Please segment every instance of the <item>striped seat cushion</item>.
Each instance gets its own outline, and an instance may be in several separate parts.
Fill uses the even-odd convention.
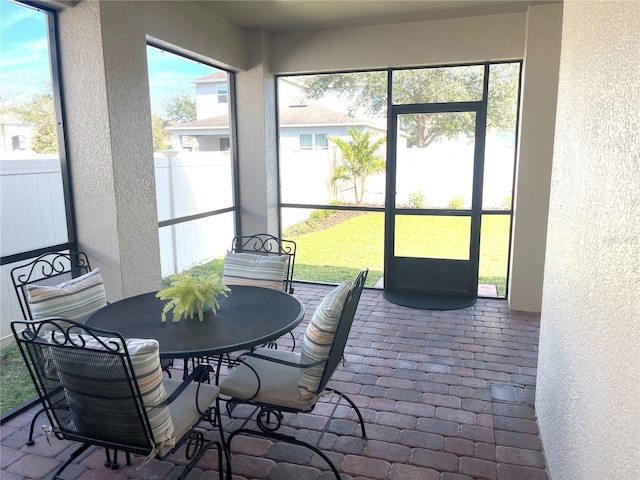
[[[43,319],[49,317],[63,317],[74,321],[81,322],[93,313],[107,304],[105,288],[100,272],[98,268],[84,275],[54,286],[27,285],[27,296],[33,320]]]
[[[286,271],[288,259],[286,255],[261,255],[246,253],[230,253],[225,256],[223,276],[223,283],[227,285],[245,285],[276,289],[282,289]]]
[[[307,327],[304,338],[301,357],[301,364],[307,364],[328,359],[335,334],[348,292],[351,286],[351,282],[346,282],[337,287],[325,297],[314,313]],[[305,399],[316,396],[324,368],[324,363],[315,367],[301,368],[299,373],[298,384],[301,399]]]
[[[124,374],[119,356],[111,354],[96,354],[90,350],[106,351],[105,347],[92,336],[71,334],[71,341],[84,348],[52,348],[52,356],[72,414],[75,427],[83,434],[108,441],[122,442],[123,438],[127,438],[132,443],[140,445],[149,445],[149,438],[145,429],[141,429],[137,414],[131,403],[132,396],[129,382]],[[153,339],[126,339],[126,345],[132,362],[133,372],[138,384],[151,429],[155,445],[161,455],[175,446],[174,427],[168,406],[157,406],[167,399],[160,362],[158,341]],[[101,337],[102,342],[120,345],[119,339]],[[63,343],[63,337],[57,333],[53,336]]]

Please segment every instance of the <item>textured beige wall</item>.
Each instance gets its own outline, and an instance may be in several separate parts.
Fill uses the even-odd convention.
[[[65,104],[68,156],[70,162],[79,246],[87,252],[93,265],[101,268],[109,301],[158,289],[161,283],[159,249],[146,48],[147,36],[160,42],[174,45],[205,60],[213,60],[233,68],[244,68],[247,63],[244,32],[214,17],[192,2],[80,2],[76,5],[61,10],[59,15],[60,55]]]
[[[640,71],[640,2],[592,2],[565,0],[560,73],[543,298],[536,409],[549,470],[553,480],[636,480],[640,471]]]
[[[518,144],[518,160],[516,170],[509,287],[508,301],[513,310],[539,312],[541,307],[548,212],[553,145],[562,24],[562,5],[543,5],[529,8],[527,25],[520,110],[520,126]]]
[[[310,72],[445,64],[470,62],[524,59],[523,111],[517,165],[516,203],[509,300],[511,307],[518,310],[539,312],[541,307],[548,200],[551,170],[562,12],[561,5],[542,5],[531,8],[527,14],[499,15],[394,25],[376,26],[317,32],[273,35],[270,66],[275,73]]]
[[[213,15],[195,2],[185,1],[139,1],[138,8],[144,12],[145,33],[152,39],[184,51],[220,66],[235,70],[243,70],[249,67],[247,53],[247,37],[245,32]]]
[[[476,61],[522,59],[524,48],[526,14],[512,14],[401,24],[364,27],[315,32],[273,35],[271,69],[276,73],[292,73],[430,65],[472,62]]]
[[[131,290],[124,283],[135,283],[137,289],[149,290],[155,287],[155,265],[146,278],[121,272],[118,262],[134,260],[132,252],[145,243],[155,246],[157,231],[151,224],[151,211],[156,201],[149,190],[150,170],[145,161],[151,148],[145,48],[145,35],[193,54],[241,70],[237,77],[239,152],[241,177],[242,228],[244,232],[277,230],[277,180],[274,73],[425,65],[524,58],[528,27],[526,14],[503,15],[270,36],[260,32],[242,32],[189,2],[81,2],[61,13],[63,76],[69,106],[68,125],[72,168],[78,212],[79,240],[92,256],[105,256],[97,263],[110,271],[108,282],[116,296]],[[540,276],[544,248],[537,244],[535,249],[525,252],[527,263],[536,272],[517,270],[526,294],[539,299],[542,283]],[[543,184],[540,189],[532,189],[518,197],[522,205],[530,203],[538,218],[546,217],[546,202],[540,202],[540,192],[549,187]],[[522,141],[540,142],[540,124],[548,123],[548,116],[538,115],[522,131]],[[543,61],[542,68],[529,71],[529,80],[547,78],[549,74]],[[538,173],[537,156],[523,156],[527,171]],[[151,264],[153,253],[147,249],[139,261]],[[522,309],[539,310],[539,305],[524,302]],[[137,191],[132,179],[140,177],[143,183]],[[141,206],[135,215],[125,205]],[[537,98],[553,97],[553,93],[544,91]],[[129,138],[125,132],[138,131],[138,136]]]
[[[268,70],[269,46],[269,36],[263,32],[251,32],[249,36],[250,49],[247,56],[252,67],[236,76],[237,95],[237,116],[239,145],[238,152],[240,179],[240,228],[243,235],[265,232],[275,235],[279,235],[278,214],[278,191],[276,127],[277,123],[275,103],[275,80],[273,74]]]
[[[109,301],[157,289],[160,285],[160,266],[150,112],[149,94],[147,78],[145,35],[139,26],[144,22],[140,11],[130,2],[83,2],[72,8],[63,10],[59,17],[61,64],[66,117],[66,130],[79,244],[88,254],[93,265],[101,268]]]

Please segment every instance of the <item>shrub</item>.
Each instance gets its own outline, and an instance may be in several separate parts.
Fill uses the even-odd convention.
[[[458,210],[463,208],[464,204],[464,198],[461,196],[455,196],[450,200],[448,205],[448,209],[454,210]]]
[[[323,221],[337,213],[336,210],[321,209],[317,210],[313,210],[310,214],[308,219],[297,223],[289,227],[283,231],[283,237],[293,237],[313,232],[321,227]],[[329,203],[331,205],[343,205],[342,201],[334,200]]]
[[[420,191],[421,192],[411,192],[409,195],[409,205],[411,208],[415,208],[420,209],[425,207],[426,203],[424,194]]]
[[[309,222],[312,223],[317,222],[321,222],[335,213],[334,211],[321,209],[322,210],[316,210],[312,211],[309,217]]]

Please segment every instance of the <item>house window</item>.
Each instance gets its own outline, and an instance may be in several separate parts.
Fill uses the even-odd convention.
[[[311,134],[301,134],[299,135],[300,145],[300,149],[312,149],[313,147],[313,135]]]
[[[21,135],[17,135],[12,137],[12,148],[14,151],[17,150],[25,150],[26,148],[26,138]]]
[[[299,134],[300,144],[300,149],[328,149],[328,143],[327,134]]]
[[[218,102],[219,103],[227,103],[228,101],[228,93],[227,86],[225,85],[217,85],[216,87],[216,91]]]
[[[220,151],[225,151],[230,150],[230,141],[228,137],[224,137],[219,139],[219,147]]]
[[[328,148],[328,143],[327,134],[315,134],[314,136],[315,144],[315,148],[319,148],[324,149]]]

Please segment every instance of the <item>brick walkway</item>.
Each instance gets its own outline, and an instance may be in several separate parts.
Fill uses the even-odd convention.
[[[359,438],[355,414],[348,407],[342,406],[318,445],[336,464],[345,480],[467,480],[476,479],[519,480],[546,480],[547,476],[533,405],[535,392],[539,316],[509,311],[506,301],[480,298],[474,307],[456,311],[420,311],[397,306],[386,301],[378,290],[364,290],[347,348],[347,365],[337,370],[330,385],[348,394],[358,405],[365,419],[368,439]],[[303,448],[252,437],[238,436],[233,442],[234,480],[255,479],[327,480],[334,477],[320,458]],[[3,480],[46,478],[75,447],[73,443],[51,439],[49,444],[40,432],[33,447],[24,445],[33,411],[4,423],[1,428],[0,459]],[[174,479],[185,461],[179,455],[169,457],[174,463],[153,460],[141,470],[136,470],[142,459],[136,456],[132,465],[112,472],[103,466],[103,450],[92,449],[64,471],[65,479],[95,480],[140,478],[145,479]],[[293,433],[308,441],[319,438],[330,410],[326,397],[311,414],[285,415],[285,433]],[[300,338],[316,306],[332,288],[324,286],[296,285],[296,294],[307,306],[306,320],[293,332]],[[215,451],[210,451],[189,476],[189,480],[217,479]],[[227,430],[235,428],[241,420],[224,417]]]

